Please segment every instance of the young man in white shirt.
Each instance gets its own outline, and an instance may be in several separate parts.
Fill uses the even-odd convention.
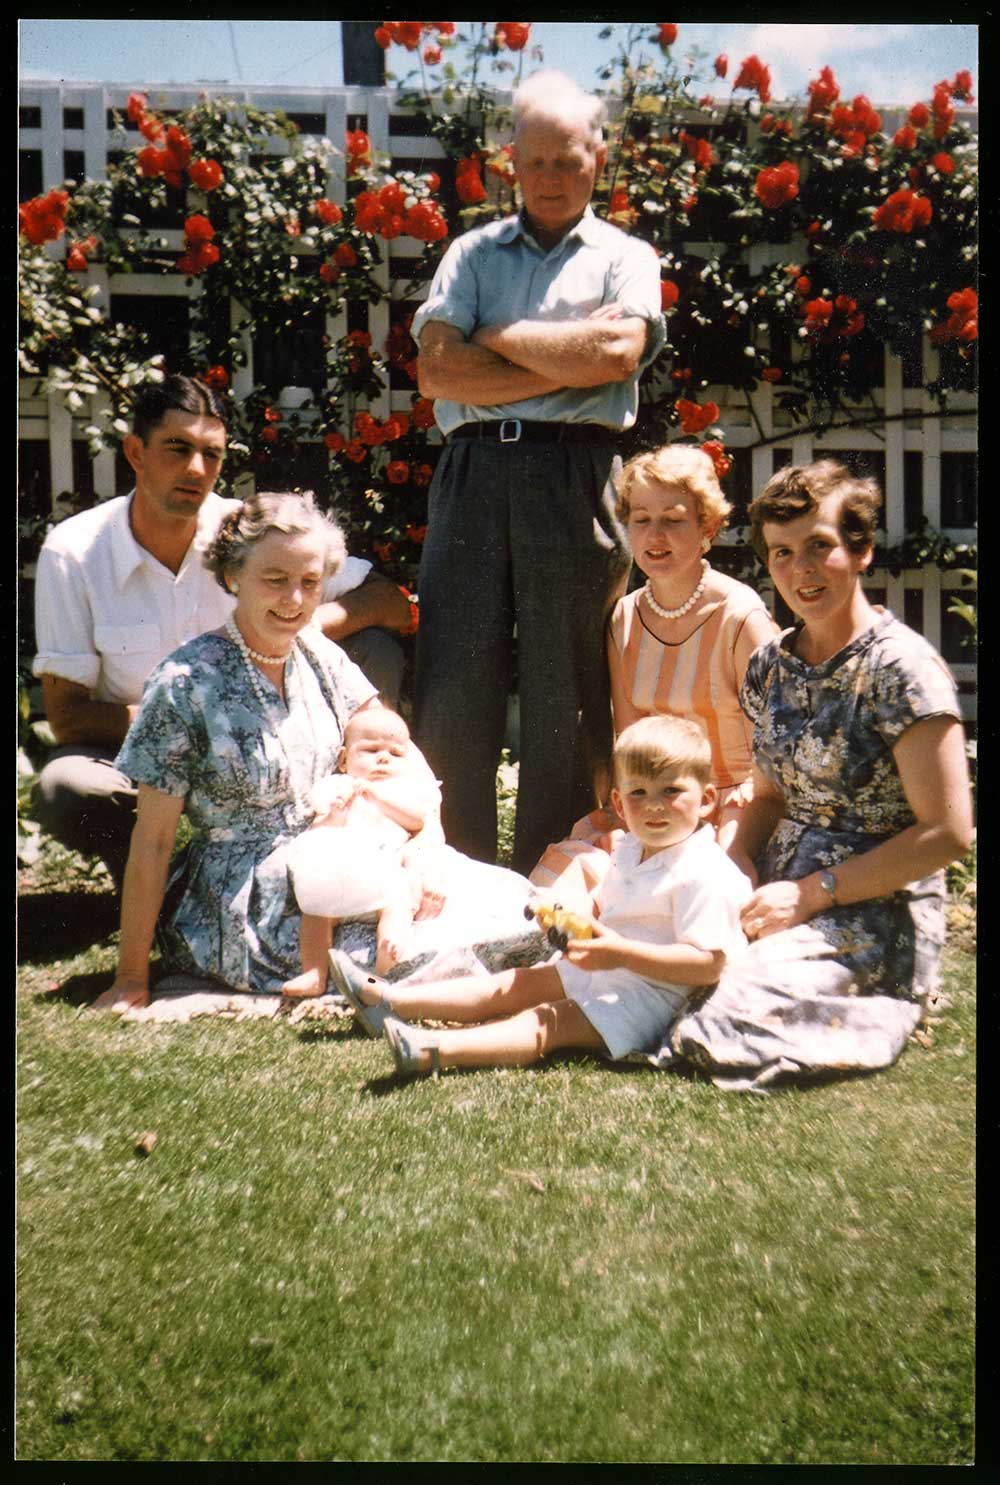
[[[32,670],[41,678],[45,711],[58,745],[42,772],[35,790],[36,815],[49,833],[75,850],[102,855],[117,883],[124,868],[134,818],[135,790],[113,764],[151,670],[168,654],[194,636],[227,622],[234,604],[201,561],[223,514],[238,502],[217,496],[212,489],[224,461],[227,434],[225,405],[211,389],[187,377],[174,375],[137,393],[133,430],[122,445],[137,480],[133,494],[107,501],[60,524],[49,535],[40,554],[35,585],[37,653]],[[407,631],[411,606],[398,588],[358,559],[351,559],[329,583],[315,618],[329,638],[344,644],[393,706],[397,701],[403,652],[384,630]]]

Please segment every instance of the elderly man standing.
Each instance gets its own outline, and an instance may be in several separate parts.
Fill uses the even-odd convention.
[[[601,125],[603,105],[562,74],[544,71],[523,84],[514,97],[514,159],[524,207],[518,215],[468,233],[452,244],[414,321],[421,393],[433,397],[446,444],[431,488],[429,531],[422,562],[414,721],[416,739],[443,784],[445,830],[450,843],[471,855],[492,861],[496,850],[495,772],[503,737],[516,627],[520,728],[520,777],[513,864],[527,873],[550,841],[561,838],[592,803],[595,777],[610,744],[610,708],[603,635],[607,612],[624,587],[630,560],[613,502],[619,435],[636,421],[639,374],[664,344],[658,260],[651,246],[594,217],[589,202],[607,156]]]

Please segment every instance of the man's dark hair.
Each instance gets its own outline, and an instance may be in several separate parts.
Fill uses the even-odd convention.
[[[171,374],[160,383],[149,383],[140,388],[135,395],[133,414],[133,432],[144,441],[163,420],[167,413],[174,410],[217,419],[227,426],[228,416],[224,402],[212,388],[201,382],[181,374]]]

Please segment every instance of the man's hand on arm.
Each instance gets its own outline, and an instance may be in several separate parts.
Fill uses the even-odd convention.
[[[316,619],[324,634],[335,643],[366,628],[377,627],[399,633],[407,633],[412,623],[411,605],[397,585],[379,573],[370,572],[359,586],[340,595],[337,599],[321,604],[317,610]]]
[[[47,720],[59,745],[86,743],[115,745],[122,742],[138,709],[137,705],[92,700],[88,688],[60,676],[46,673],[41,677],[43,699]]]
[[[440,321],[427,322],[421,333],[418,361],[418,387],[423,396],[461,402],[467,405],[487,406],[517,402],[559,389],[567,384],[554,364],[546,375],[514,363],[512,359],[475,340],[466,340],[459,328]]]
[[[647,322],[636,316],[623,316],[616,304],[600,306],[585,318],[569,320],[523,320],[507,324],[481,327],[474,332],[473,343],[494,353],[537,375],[559,377],[561,386],[583,388],[627,380],[637,369],[646,344]]]

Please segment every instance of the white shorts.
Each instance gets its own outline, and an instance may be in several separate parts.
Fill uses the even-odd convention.
[[[652,983],[627,969],[587,972],[565,960],[557,960],[554,966],[560,978],[566,997],[576,1003],[605,1043],[610,1057],[617,1060],[631,1053],[654,1050],[659,1047],[674,1023],[685,1010],[689,995],[682,990]]]

